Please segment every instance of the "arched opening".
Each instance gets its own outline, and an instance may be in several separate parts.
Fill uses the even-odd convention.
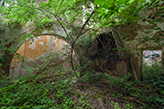
[[[34,72],[38,73],[39,69],[42,73],[43,72],[46,70],[47,73],[46,76],[50,76],[51,74],[49,73],[54,73],[56,72],[54,68],[54,70],[50,69],[50,67],[54,67],[57,65],[61,64],[66,67],[66,68],[71,69],[71,66],[68,61],[69,59],[68,60],[70,53],[70,45],[64,40],[56,36],[48,35],[41,35],[43,36],[39,36],[36,38],[31,39],[22,44],[14,55],[11,62],[10,69],[10,74],[11,78],[16,78],[20,76],[23,76],[29,72]]]
[[[126,72],[127,69],[123,66],[125,66],[125,63],[119,59],[119,56],[117,46],[115,42],[115,38],[114,40],[113,36],[111,32],[107,33],[104,33],[99,35],[94,41],[88,51],[89,58],[90,58],[92,62],[91,63],[89,67],[87,68],[93,69],[97,72],[104,72],[108,73],[112,75],[117,75],[119,73]]]
[[[117,49],[116,49],[117,47],[115,43],[115,42],[114,38],[113,38],[111,33],[107,34],[100,34],[98,38],[97,37],[98,43],[97,48],[98,46],[98,53],[95,55],[98,59],[99,57],[100,62],[99,62],[100,64],[100,68],[101,66],[100,70],[103,71],[108,70],[112,70],[116,69],[115,67],[117,62],[119,59],[119,57]]]

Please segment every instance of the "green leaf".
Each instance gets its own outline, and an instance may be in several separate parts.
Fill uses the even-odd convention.
[[[135,1],[136,0],[129,0],[128,4],[129,2],[129,4]]]
[[[158,18],[160,19],[155,20],[155,22],[162,22],[163,20],[163,18]]]
[[[119,6],[126,4],[129,0],[117,0],[116,5]]]
[[[156,101],[157,101],[161,103],[164,103],[164,99],[162,99],[158,97],[157,96]]]
[[[102,5],[106,2],[103,0],[97,0],[93,3],[96,5]]]
[[[59,5],[58,8],[57,13],[56,13],[57,15],[59,11],[64,1],[65,0],[62,0]]]
[[[159,86],[164,88],[164,85],[160,84]]]
[[[134,11],[133,16],[143,9],[144,6],[142,6],[140,7]]]

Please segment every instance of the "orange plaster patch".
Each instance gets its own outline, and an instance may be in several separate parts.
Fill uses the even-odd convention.
[[[55,48],[57,50],[59,50],[59,52],[62,52],[62,47],[61,49],[62,42],[59,40],[57,40],[57,44]]]
[[[40,39],[34,42],[36,47],[34,48],[36,49],[32,49],[29,47],[30,41],[26,41],[17,51],[14,55],[14,58],[13,58],[11,63],[14,64],[14,68],[17,68],[18,67],[17,62],[20,62],[21,60],[22,59],[18,59],[16,55],[17,54],[21,54],[19,55],[25,57],[25,59],[29,60],[27,59],[31,58],[35,61],[37,57],[41,56],[43,54],[41,53],[46,53],[50,51],[50,48],[46,45],[48,41],[47,40],[47,36],[40,36],[44,39]],[[44,44],[44,46],[40,44],[39,43],[39,42],[43,42]]]

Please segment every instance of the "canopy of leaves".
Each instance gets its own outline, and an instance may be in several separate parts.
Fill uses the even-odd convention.
[[[26,23],[30,21],[35,25],[43,28],[45,23],[56,23],[61,24],[63,28],[67,26],[68,28],[68,26],[74,30],[74,33],[78,33],[79,34],[74,34],[76,38],[74,42],[84,33],[83,29],[96,30],[96,32],[101,28],[107,27],[111,27],[119,25],[123,25],[123,24],[136,22],[141,17],[139,13],[140,13],[142,9],[153,6],[157,6],[160,7],[160,5],[158,5],[161,0],[151,0],[147,3],[146,0],[6,0],[2,2],[2,0],[1,1],[2,5],[3,5],[0,9],[2,10],[1,13],[2,14],[4,18],[11,19],[6,22],[11,23],[20,23],[25,25]],[[80,32],[76,30],[76,27],[81,28]]]
[[[123,24],[126,22],[133,21],[137,19],[138,17],[137,15],[139,11],[143,8],[145,1],[146,0],[46,0],[48,1],[42,0],[5,0],[4,6],[1,7],[1,14],[3,14],[5,18],[11,19],[10,22],[20,22],[25,24],[29,21],[35,22],[35,24],[40,25],[41,25],[47,22],[57,21],[56,18],[60,18],[60,19],[64,26],[66,23],[70,24],[76,20],[83,20],[83,18],[87,18],[91,17],[89,21],[88,20],[87,25],[95,25],[91,27],[95,27],[110,26],[121,24]],[[94,11],[93,17],[89,16],[91,15],[91,11]],[[86,11],[86,10],[90,10],[90,11]]]

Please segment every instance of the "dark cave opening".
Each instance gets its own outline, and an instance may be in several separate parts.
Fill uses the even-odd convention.
[[[114,39],[111,32],[109,33],[107,33],[98,35],[98,36],[94,41],[91,47],[92,47],[92,50],[90,54],[91,54],[90,57],[91,60],[97,60],[95,61],[96,65],[95,70],[98,71],[105,72],[105,70],[111,70],[109,71],[113,70],[112,71],[116,69],[116,64],[119,60],[118,50],[116,49],[117,47]]]

